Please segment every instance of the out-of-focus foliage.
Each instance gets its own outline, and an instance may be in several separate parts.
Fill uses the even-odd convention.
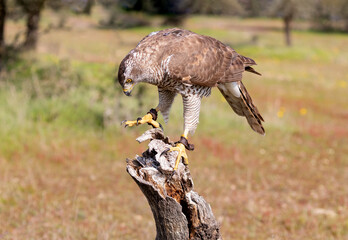
[[[165,25],[173,25],[177,26],[182,24],[188,14],[204,14],[227,15],[241,16],[246,14],[241,4],[236,0],[121,0],[117,1],[107,0],[102,0],[99,2],[110,11],[110,16],[105,25],[115,25],[119,27],[131,27],[136,24],[141,25],[147,25],[150,23],[141,15],[132,15],[128,18],[119,8],[123,9],[124,11],[128,12],[128,17],[130,12],[138,12],[150,14],[164,15],[165,18],[162,24]]]
[[[23,8],[25,12],[37,12],[41,11],[42,7],[44,6],[45,0],[16,0],[19,5]]]
[[[285,18],[286,17],[293,16],[293,18],[307,20],[311,21],[314,29],[326,31],[336,30],[343,31],[348,31],[348,0],[310,0],[306,1],[296,0],[265,0],[266,4],[261,8],[264,8],[263,15],[266,16],[273,16]]]
[[[312,6],[310,13],[310,19],[312,20],[313,28],[325,31],[338,30],[348,31],[348,0],[311,0]]]
[[[122,2],[118,0],[99,0],[98,3],[103,7],[107,14],[101,19],[99,23],[104,27],[123,28],[129,28],[133,27],[151,25],[144,14],[135,12],[139,10],[134,7],[135,1],[124,1]],[[141,9],[139,11],[145,11]]]
[[[237,17],[279,17],[283,19],[285,37],[287,45],[291,45],[292,41],[291,33],[293,20],[304,20],[310,23],[312,29],[323,31],[335,31],[348,32],[348,0],[310,0],[306,1],[300,0],[2,0],[0,15],[0,59],[5,58],[2,56],[9,56],[8,49],[35,49],[39,38],[43,34],[53,29],[63,29],[68,21],[68,17],[74,14],[90,14],[95,6],[104,6],[103,16],[99,18],[99,23],[102,27],[115,28],[129,28],[141,26],[158,26],[161,24],[165,26],[179,26],[183,25],[188,16],[193,14],[208,15],[227,15]],[[6,41],[4,33],[6,19],[17,20],[25,18],[26,24],[26,30],[18,32],[10,41]],[[46,25],[44,29],[40,29],[40,13],[45,8],[49,8],[57,13],[59,17],[55,25]],[[153,15],[160,15],[161,23],[153,21]]]
[[[7,13],[6,17],[9,19],[16,21],[24,17],[25,16],[24,12],[22,8],[18,3],[16,0],[5,0],[6,2]]]
[[[89,15],[91,13],[92,9],[96,2],[94,1],[96,0],[46,0],[46,6],[52,8],[50,9],[58,11],[63,9],[67,9],[71,10],[76,13],[80,13]]]
[[[193,14],[201,14],[228,15],[242,17],[281,17],[284,21],[284,28],[288,39],[290,39],[291,23],[293,20],[300,19],[311,21],[311,26],[315,29],[325,31],[330,31],[335,30],[348,32],[348,0],[310,0],[306,1],[296,0],[7,0],[7,18],[16,19],[26,16],[27,20],[27,24],[26,39],[24,44],[30,48],[35,45],[38,37],[39,27],[39,12],[43,7],[47,7],[61,14],[59,28],[64,27],[68,17],[68,12],[81,13],[90,14],[94,6],[103,6],[107,13],[100,21],[101,25],[106,27],[127,28],[139,26],[147,26],[152,25],[151,21],[148,17],[149,14],[164,15],[163,25],[171,25],[178,26],[182,25],[188,15]]]
[[[311,20],[313,28],[320,30],[335,30],[348,31],[348,0],[310,0],[306,1],[296,0],[32,0],[7,0],[8,17],[15,19],[23,16],[23,12],[17,5],[21,5],[26,12],[31,11],[37,11],[42,4],[54,10],[60,10],[62,9],[71,10],[76,13],[83,13],[90,14],[94,6],[101,5],[105,7],[109,12],[109,17],[100,22],[104,25],[119,27],[131,27],[151,24],[143,14],[158,14],[185,19],[188,14],[203,14],[226,15],[249,17],[281,17],[293,15],[295,19]],[[139,12],[135,15],[131,12]]]
[[[125,0],[119,0],[119,5],[124,9],[130,11],[141,11],[153,14],[183,14],[188,12],[191,4],[191,1],[183,0],[176,0],[178,1],[170,0],[167,1],[163,0],[129,0],[131,1]]]
[[[281,17],[283,20],[284,26],[285,40],[287,45],[290,46],[292,45],[291,30],[291,24],[295,17],[301,16],[300,15],[308,12],[308,10],[305,3],[304,2],[303,4],[301,0],[273,0],[273,4],[269,5],[267,10],[265,11],[266,15],[271,16]]]
[[[192,3],[192,13],[205,14],[226,15],[240,16],[245,15],[245,10],[242,6],[239,1],[235,0],[193,0]]]
[[[0,58],[3,52],[4,42],[4,31],[6,16],[6,1],[4,0],[0,0]]]
[[[236,0],[167,0],[130,0],[120,0],[120,4],[123,9],[129,10],[142,11],[154,14],[227,14],[242,15],[244,12],[244,10],[240,3]]]
[[[40,20],[40,15],[42,10],[44,6],[45,0],[17,0],[17,2],[23,9],[27,16],[27,21],[26,26],[27,24],[26,36],[25,43],[24,41],[23,47],[27,49],[35,49],[37,45],[38,37],[39,24]]]

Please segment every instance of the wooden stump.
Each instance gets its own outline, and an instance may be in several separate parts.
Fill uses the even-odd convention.
[[[188,168],[182,163],[180,163],[177,171],[173,172],[173,168],[176,160],[177,152],[166,152],[170,147],[174,145],[163,133],[162,129],[156,128],[147,131],[136,140],[141,143],[149,139],[148,149],[140,156],[136,156],[134,160],[127,159],[127,171],[138,185],[141,190],[147,199],[152,211],[156,225],[156,240],[178,240],[185,239],[196,240],[200,239],[209,240],[222,239],[220,234],[219,225],[212,212],[210,205],[199,194],[194,191],[192,179]]]

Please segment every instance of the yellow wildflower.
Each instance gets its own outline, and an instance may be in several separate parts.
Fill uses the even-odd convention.
[[[285,108],[283,107],[282,107],[278,110],[277,114],[278,118],[282,118],[283,117],[285,112]]]
[[[306,115],[307,113],[307,109],[305,108],[301,108],[299,111],[301,115]]]
[[[342,88],[346,88],[347,86],[347,82],[345,80],[341,80],[338,82],[338,86]]]

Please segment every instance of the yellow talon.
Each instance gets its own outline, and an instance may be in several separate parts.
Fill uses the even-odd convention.
[[[158,123],[159,122],[154,121],[151,114],[149,113],[147,114],[142,118],[135,121],[125,121],[124,124],[125,122],[125,127],[131,127],[133,126],[142,124],[147,123],[151,124],[153,127],[158,128],[162,126]]]
[[[174,170],[174,171],[177,170],[179,163],[181,159],[181,156],[184,160],[184,164],[187,165],[188,165],[188,158],[186,152],[185,147],[182,143],[178,143],[175,147],[171,147],[169,151],[170,152],[174,151],[178,151],[178,155],[175,163]]]

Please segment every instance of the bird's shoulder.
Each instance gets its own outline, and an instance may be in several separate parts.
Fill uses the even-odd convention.
[[[138,43],[137,48],[147,47],[148,45],[152,45],[153,43],[157,43],[164,44],[171,43],[185,39],[187,36],[194,35],[198,35],[190,31],[177,28],[169,28],[171,29],[166,29],[154,32],[152,32],[146,36]]]
[[[151,52],[160,54],[174,48],[189,35],[195,34],[194,33],[187,30],[184,30],[176,28],[170,28],[172,29],[167,29],[155,32],[153,32],[144,37],[137,45],[135,49],[136,51],[141,52]]]

